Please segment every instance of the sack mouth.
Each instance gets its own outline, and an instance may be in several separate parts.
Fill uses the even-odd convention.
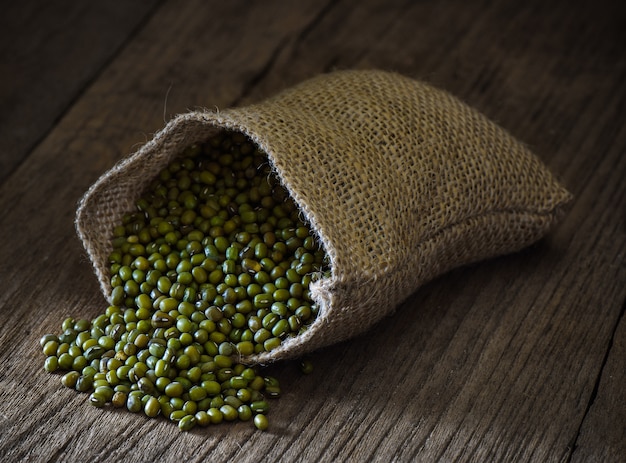
[[[96,181],[82,197],[77,210],[75,224],[77,233],[91,261],[104,298],[111,304],[111,279],[108,257],[113,250],[112,240],[114,227],[121,223],[122,217],[136,208],[136,203],[160,171],[176,159],[184,155],[184,150],[190,146],[203,143],[222,132],[238,132],[247,137],[266,157],[271,170],[299,209],[319,245],[328,257],[327,277],[316,271],[310,288],[312,298],[319,308],[319,312],[309,328],[327,318],[332,296],[324,289],[333,285],[333,257],[332,246],[315,225],[315,215],[301,204],[272,157],[272,146],[267,140],[220,113],[203,110],[178,115],[136,152],[120,161]],[[297,335],[284,339],[281,345],[271,351],[238,358],[240,362],[248,364],[268,364],[279,358],[285,358],[294,342],[305,343],[315,333],[309,329]],[[116,197],[117,208],[109,207],[110,197],[118,188],[133,193]],[[106,224],[106,227],[93,227],[95,221]],[[132,189],[126,188],[130,184],[134,185]]]

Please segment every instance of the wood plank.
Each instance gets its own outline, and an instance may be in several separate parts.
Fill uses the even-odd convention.
[[[620,17],[600,0],[598,11],[565,2],[550,7],[541,2],[469,5],[464,2],[397,2],[366,0],[358,3],[280,2],[244,7],[244,3],[168,2],[85,93],[23,165],[0,186],[0,229],[9,246],[0,247],[0,324],[0,408],[1,452],[10,460],[104,460],[283,461],[558,461],[579,456],[600,459],[605,438],[611,425],[601,412],[616,398],[624,378],[621,328],[616,332],[626,294],[625,248],[626,173],[624,115],[626,62],[619,60]],[[577,196],[571,212],[547,239],[525,251],[455,271],[423,287],[370,333],[313,354],[315,373],[302,377],[292,361],[269,367],[283,385],[284,397],[272,403],[270,431],[256,433],[250,423],[228,424],[181,434],[172,424],[120,411],[89,408],[85,396],[60,388],[56,376],[43,373],[36,341],[43,332],[56,330],[65,315],[95,316],[103,310],[103,301],[71,225],[76,201],[97,176],[164,124],[164,119],[191,106],[225,106],[253,101],[325,69],[381,66],[432,81],[474,104],[532,146]],[[599,374],[603,375],[594,404],[587,411]],[[613,349],[602,371],[606,353],[614,333]],[[607,419],[619,419],[624,412],[617,407]]]
[[[3,109],[0,117],[0,183],[25,159],[29,152],[53,126],[55,122],[113,56],[124,42],[155,7],[157,0],[144,0],[136,2],[111,1],[78,2],[63,0],[54,3],[43,1],[11,2],[5,5],[0,20],[0,53],[2,57],[2,71],[0,75],[0,99]]]

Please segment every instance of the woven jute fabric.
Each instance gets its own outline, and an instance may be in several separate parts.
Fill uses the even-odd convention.
[[[270,164],[311,225],[330,258],[331,276],[311,285],[312,298],[320,305],[319,315],[307,331],[284,342],[278,349],[246,359],[262,363],[299,355],[364,332],[394,309],[423,283],[455,267],[518,250],[540,239],[560,217],[571,197],[536,156],[499,126],[446,92],[397,74],[379,71],[343,71],[319,76],[255,105],[219,111],[193,111],[174,118],[153,139],[102,176],[88,191],[78,206],[76,228],[92,263],[106,298],[110,293],[108,256],[112,248],[111,233],[158,172],[187,147],[225,129],[240,131],[252,139],[268,156]]]

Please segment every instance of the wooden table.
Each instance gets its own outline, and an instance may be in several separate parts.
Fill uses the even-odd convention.
[[[5,7],[1,21],[0,128],[0,457],[5,461],[529,461],[619,462],[626,457],[626,180],[626,17],[619,1],[582,1],[336,1],[109,1],[59,2],[17,2]],[[45,373],[39,339],[45,332],[58,332],[65,316],[94,318],[107,307],[72,224],[78,199],[102,173],[140,146],[176,114],[199,107],[224,108],[254,102],[319,73],[350,68],[393,70],[447,90],[483,112],[528,145],[576,196],[570,213],[543,241],[521,252],[453,271],[417,290],[395,313],[362,336],[314,353],[314,374],[302,376],[294,361],[271,366],[285,393],[272,404],[270,430],[260,433],[248,421],[180,432],[173,424],[118,410],[91,408],[85,395],[61,387],[58,375]]]

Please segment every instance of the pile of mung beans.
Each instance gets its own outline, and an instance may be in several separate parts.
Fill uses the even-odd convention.
[[[263,375],[262,367],[243,364],[240,358],[274,349],[288,338],[300,334],[316,317],[318,308],[309,295],[309,283],[329,270],[327,259],[293,201],[271,171],[265,154],[240,132],[222,132],[201,143],[189,147],[155,178],[136,204],[136,210],[124,216],[121,224],[115,228],[110,257],[111,306],[93,320],[66,318],[62,324],[62,334],[45,334],[40,341],[46,358],[44,367],[47,372],[63,372],[62,385],[89,394],[89,402],[96,407],[112,406],[153,417],[164,416],[184,430],[237,420],[252,420],[258,429],[267,430],[268,399],[280,396],[280,385],[274,377]],[[303,373],[312,370],[309,361],[302,362]]]

